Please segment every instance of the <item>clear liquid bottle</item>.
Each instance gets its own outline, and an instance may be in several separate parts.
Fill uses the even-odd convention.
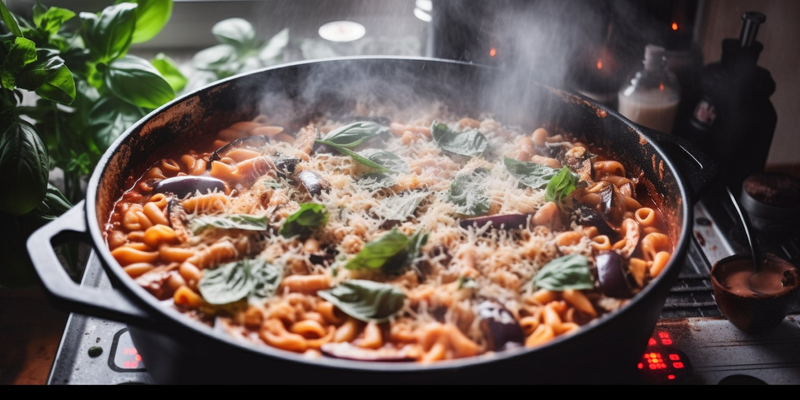
[[[634,73],[618,93],[618,110],[623,116],[640,125],[666,133],[672,133],[673,127],[681,96],[681,88],[676,76],[668,69],[665,48],[650,44],[645,47],[645,55],[642,68]]]

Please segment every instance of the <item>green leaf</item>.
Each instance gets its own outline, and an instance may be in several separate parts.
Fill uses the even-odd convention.
[[[33,22],[40,31],[44,32],[49,36],[55,35],[63,25],[67,21],[76,16],[75,12],[63,8],[55,7],[51,7],[44,10],[41,9],[36,7],[41,5],[38,2],[34,9],[34,15]]]
[[[528,162],[524,162],[505,157],[504,163],[509,173],[516,178],[523,184],[532,188],[537,189],[545,188],[553,177],[557,175],[559,170],[539,164]]]
[[[567,289],[584,290],[589,290],[595,288],[589,266],[589,260],[585,256],[578,254],[573,254],[554,259],[539,270],[532,280],[534,287],[555,291],[562,291]]]
[[[285,49],[289,42],[289,28],[285,28],[270,39],[268,43],[260,50],[258,57],[263,63],[270,64],[282,55],[283,50]]]
[[[76,95],[76,89],[72,74],[65,64],[49,76],[45,82],[35,91],[40,97],[60,103],[68,105],[72,103]]]
[[[4,1],[0,1],[0,13],[2,16],[3,20],[11,33],[18,37],[23,37],[23,34],[14,15],[10,12],[6,5]]]
[[[16,85],[20,88],[31,91],[35,90],[45,82],[49,76],[55,73],[60,67],[64,66],[64,60],[58,56],[58,52],[48,49],[37,49],[36,52],[35,60],[27,65],[17,74]]]
[[[220,215],[216,216],[210,215],[206,215],[190,219],[188,228],[193,234],[197,234],[208,228],[226,229],[237,229],[251,231],[265,231],[268,227],[266,216],[262,216],[239,214],[234,214],[230,215]]]
[[[377,170],[381,172],[388,172],[388,169],[382,165],[377,163],[362,155],[341,145],[332,142],[321,140],[315,140],[316,143],[321,144],[327,145],[335,149],[339,152],[352,158],[356,161],[364,165]]]
[[[37,207],[45,197],[49,174],[49,159],[44,145],[34,127],[25,121],[13,121],[6,129],[0,138],[0,187],[6,188],[0,195],[0,211],[17,216],[25,214]]]
[[[401,290],[389,284],[381,283],[365,280],[348,280],[329,290],[317,292],[319,296],[335,305],[339,310],[356,319],[366,322],[375,322],[379,323],[386,322],[403,308],[406,296]]]
[[[404,195],[402,194],[388,197],[379,201],[380,205],[371,209],[377,216],[385,220],[396,221],[406,221],[409,217],[413,216],[420,204],[430,193],[422,191],[420,192],[412,192]]]
[[[56,187],[49,183],[48,184],[46,194],[43,200],[29,215],[30,215],[43,222],[49,222],[54,220],[70,209],[73,206]]]
[[[311,235],[314,229],[326,224],[328,220],[328,215],[324,206],[320,204],[308,203],[302,203],[298,211],[289,216],[280,229],[280,235],[286,238],[290,238],[295,236],[306,237]]]
[[[357,153],[370,161],[382,167],[388,172],[399,173],[409,173],[409,168],[405,161],[400,157],[391,152],[375,149],[366,149]]]
[[[91,138],[101,152],[103,152],[110,147],[112,143],[130,127],[146,115],[146,111],[143,109],[112,96],[104,96],[96,101],[89,113],[87,119],[92,122],[89,128]],[[90,85],[87,90],[92,87]]]
[[[159,53],[151,60],[151,64],[155,67],[176,93],[178,93],[185,88],[188,80],[180,71],[176,63],[169,57],[163,53]]]
[[[477,130],[462,132],[457,132],[450,130],[446,124],[434,121],[431,127],[432,135],[440,148],[449,152],[470,157],[480,156],[488,149],[488,141],[484,135]]]
[[[212,28],[212,33],[220,43],[229,45],[239,49],[243,49],[247,50],[255,47],[256,39],[256,33],[251,23],[244,19],[240,18],[230,18],[217,22]]]
[[[137,4],[129,3],[121,3],[104,8],[99,15],[83,12],[79,14],[83,23],[82,33],[84,42],[99,63],[108,63],[125,55],[131,45],[137,17],[136,12]]]
[[[394,267],[397,261],[406,261],[404,260],[398,260],[406,256],[405,252],[409,243],[409,238],[400,232],[396,228],[376,240],[368,242],[357,255],[344,266],[350,270],[377,270],[387,266]]]
[[[130,0],[130,2],[138,4],[136,11],[136,19],[135,28],[132,38],[132,44],[141,43],[149,41],[158,35],[171,18],[173,7],[173,0]]]
[[[389,131],[389,127],[370,121],[361,121],[345,125],[330,132],[317,142],[322,142],[348,148],[353,148],[363,143],[368,140],[381,135]]]
[[[451,185],[448,195],[448,201],[458,206],[455,211],[459,214],[466,216],[480,216],[485,215],[489,212],[492,200],[484,185],[489,172],[484,168],[478,168],[470,172],[457,175]]]
[[[567,209],[572,207],[572,203],[570,195],[575,191],[579,182],[579,177],[571,172],[568,167],[562,167],[555,176],[551,179],[546,188],[545,197],[546,201],[551,201],[556,203],[563,209]]]
[[[234,303],[247,298],[251,304],[258,304],[275,293],[280,283],[283,273],[282,268],[268,263],[261,259],[245,259],[238,261],[224,264],[215,269],[205,270],[203,276],[198,284],[198,288],[205,301],[214,305],[224,305]]]
[[[110,63],[105,74],[105,82],[110,91],[118,97],[131,104],[150,109],[154,109],[174,99],[176,93],[154,66],[146,60],[131,56],[125,56]]]
[[[36,61],[37,57],[36,46],[34,42],[23,37],[16,37],[7,54],[2,63],[2,70],[0,70],[0,82],[4,88],[11,90],[15,89],[17,85],[18,74],[28,65]]]
[[[215,71],[229,65],[237,60],[237,56],[236,49],[232,46],[225,44],[220,44],[202,50],[194,54],[192,61],[192,66],[197,69],[203,71]]]
[[[277,291],[283,276],[283,268],[263,261],[258,261],[254,260],[250,265],[249,271],[254,283],[248,297],[250,304],[258,305],[262,305],[265,300],[273,296]]]

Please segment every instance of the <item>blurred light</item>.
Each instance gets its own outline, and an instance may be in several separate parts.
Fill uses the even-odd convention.
[[[419,19],[425,22],[431,22],[432,20],[432,16],[427,12],[418,7],[414,9],[414,15]]]
[[[335,42],[347,42],[357,40],[365,36],[366,30],[364,26],[355,22],[349,21],[334,21],[336,22],[331,22],[324,25],[319,28],[319,35],[324,39]]]
[[[673,31],[677,31],[678,29],[678,24],[674,22],[673,22],[671,26]]]
[[[598,70],[602,70],[603,68],[603,64],[602,59],[598,59],[597,62],[596,66]]]
[[[432,4],[432,0],[417,0],[416,3],[416,7],[423,11],[430,12],[431,12],[433,8]]]
[[[497,51],[496,48],[492,48],[489,53],[490,57],[494,57],[497,55]]]

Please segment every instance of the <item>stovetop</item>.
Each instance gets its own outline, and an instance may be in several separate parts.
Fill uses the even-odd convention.
[[[710,280],[710,265],[729,255],[748,252],[742,229],[734,222],[735,212],[731,203],[713,189],[694,208],[694,234],[680,274],[667,299],[646,351],[638,366],[641,380],[633,383],[656,384],[800,384],[800,298],[795,302],[790,313],[780,326],[765,334],[754,335],[738,330],[723,317],[714,300]],[[126,324],[74,313],[70,316],[48,379],[49,385],[82,384],[155,384],[132,342]],[[763,239],[760,235],[758,240],[766,249],[782,256],[797,265],[800,260],[800,237]],[[102,289],[111,286],[95,254],[91,252],[81,285]]]

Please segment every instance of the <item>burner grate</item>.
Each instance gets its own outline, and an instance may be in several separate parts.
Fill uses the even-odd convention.
[[[717,317],[722,315],[714,299],[710,279],[710,264],[700,249],[697,241],[693,238],[686,255],[684,264],[676,282],[670,290],[661,313],[661,318]]]

